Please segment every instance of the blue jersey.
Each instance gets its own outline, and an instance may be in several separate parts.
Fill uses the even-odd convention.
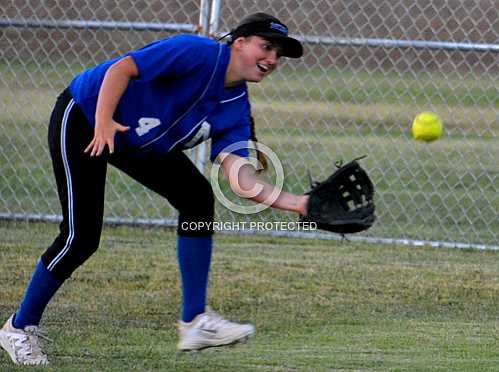
[[[249,140],[251,132],[250,123],[251,110],[245,82],[231,89],[224,89],[225,77],[230,58],[230,47],[207,38],[189,35],[182,35],[156,42],[126,55],[132,57],[138,67],[139,78],[131,80],[118,105],[113,118],[119,123],[130,127],[129,131],[116,134],[115,139],[116,151],[130,150],[151,151],[162,153],[190,148],[207,139],[212,138],[211,160],[213,161],[224,148],[236,142]],[[89,123],[94,127],[97,97],[107,69],[120,58],[117,58],[97,66],[77,76],[70,85],[70,91],[75,101],[83,111]],[[239,156],[248,157],[248,149],[232,151]]]

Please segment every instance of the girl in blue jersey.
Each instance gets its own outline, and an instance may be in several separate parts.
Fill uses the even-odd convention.
[[[302,47],[299,41],[289,37],[287,27],[275,17],[258,12],[246,18],[230,34],[230,42],[223,44],[203,37],[184,35],[162,40],[100,65],[77,76],[66,90],[59,96],[51,117],[49,129],[49,145],[63,216],[59,235],[41,257],[18,310],[8,320],[0,332],[0,343],[16,364],[36,365],[48,363],[47,356],[40,348],[38,326],[46,305],[66,279],[95,252],[98,246],[102,227],[106,170],[108,162],[147,187],[165,197],[179,212],[177,248],[182,284],[182,314],[179,323],[179,350],[193,350],[230,344],[251,336],[255,331],[252,325],[229,322],[206,307],[206,295],[212,248],[214,201],[211,185],[182,151],[211,137],[211,160],[220,162],[233,190],[242,197],[263,203],[274,190],[273,186],[257,179],[253,167],[249,166],[247,148],[228,152],[224,149],[237,142],[255,140],[246,82],[258,82],[275,70],[281,56],[297,58],[302,56]],[[305,214],[307,197],[281,192],[272,207]],[[257,196],[247,194],[257,182],[264,187]]]

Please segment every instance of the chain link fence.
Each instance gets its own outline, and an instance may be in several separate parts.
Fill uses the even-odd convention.
[[[226,0],[221,2],[220,19],[215,20],[221,34],[231,29],[245,15],[259,11],[276,14],[305,45],[305,57],[298,61],[283,61],[282,66],[264,82],[250,87],[259,140],[277,152],[285,170],[285,189],[301,194],[308,189],[308,169],[315,179],[323,179],[333,170],[335,161],[368,155],[362,162],[373,177],[377,192],[376,199],[379,219],[374,227],[357,239],[391,242],[426,243],[444,246],[497,248],[499,237],[499,43],[499,9],[496,1],[425,0],[416,2],[407,0],[373,1],[267,1],[245,2]],[[199,29],[200,1],[39,1],[19,0],[0,7],[0,214],[3,218],[57,220],[60,211],[46,143],[46,130],[51,108],[59,92],[69,84],[73,76],[87,68],[158,39],[182,32],[193,33]],[[175,211],[163,200],[112,168],[108,176],[106,218],[110,222],[170,225],[175,223]],[[445,125],[444,138],[430,144],[415,142],[410,135],[410,125],[417,113],[429,110],[439,113]],[[216,220],[237,221],[294,221],[296,216],[272,210],[249,216],[236,214],[218,206]],[[274,234],[299,235],[275,230]],[[165,169],[165,177],[176,178]]]

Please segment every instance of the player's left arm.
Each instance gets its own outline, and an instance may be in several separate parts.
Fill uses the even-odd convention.
[[[229,182],[230,186],[234,193],[243,198],[249,199],[258,203],[264,203],[268,200],[270,195],[274,192],[275,187],[259,178],[253,165],[246,159],[237,155],[228,153],[220,153],[219,158],[222,168]],[[270,206],[274,208],[285,210],[298,213],[302,215],[306,215],[306,208],[308,199],[308,195],[296,195],[288,192],[280,191],[278,197]]]

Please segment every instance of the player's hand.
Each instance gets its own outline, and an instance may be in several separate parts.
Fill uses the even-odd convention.
[[[122,125],[113,120],[109,121],[110,122],[97,121],[94,132],[94,137],[90,143],[84,151],[85,153],[89,153],[90,156],[100,156],[104,150],[107,145],[110,154],[114,153],[114,137],[117,132],[126,132],[131,128]]]
[[[309,199],[309,195],[300,195],[298,201],[299,199],[298,206],[298,213],[302,216],[306,216],[307,214],[307,208]]]

